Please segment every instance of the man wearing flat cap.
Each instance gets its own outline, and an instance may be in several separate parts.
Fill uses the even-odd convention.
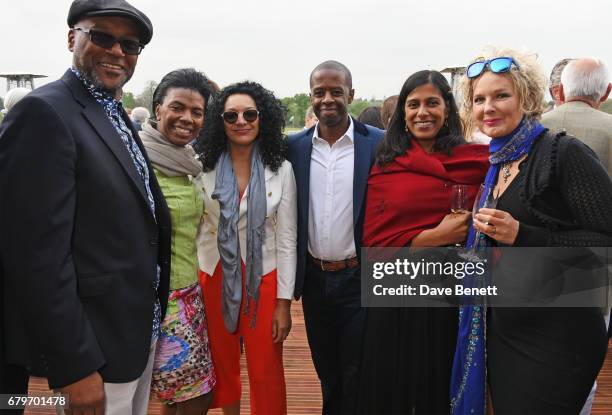
[[[33,373],[47,377],[50,387],[69,395],[70,412],[89,414],[146,414],[155,343],[167,302],[170,253],[170,221],[167,207],[142,144],[119,100],[123,85],[131,78],[140,53],[152,36],[152,24],[144,14],[123,0],[74,0],[68,14],[68,48],[73,54],[72,66],[61,79],[33,91],[13,108],[0,127],[0,277],[4,323],[2,338],[5,346],[4,363],[25,366]]]

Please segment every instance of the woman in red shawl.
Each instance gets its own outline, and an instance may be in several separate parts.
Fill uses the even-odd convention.
[[[468,185],[469,207],[472,203],[488,169],[488,146],[467,144],[462,136],[461,123],[451,89],[445,78],[439,72],[424,70],[411,75],[404,84],[386,134],[377,152],[376,162],[369,177],[363,247],[427,247],[446,246],[465,242],[471,213],[451,213],[451,189],[454,184]],[[457,308],[369,308],[364,337],[360,409],[361,413],[392,414],[402,413],[419,414],[448,414],[450,409],[449,386],[456,339],[458,315]]]

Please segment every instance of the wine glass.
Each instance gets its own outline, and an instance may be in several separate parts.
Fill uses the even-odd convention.
[[[451,197],[451,213],[456,214],[468,213],[468,186],[463,184],[453,184],[451,190],[452,188]],[[463,246],[460,242],[453,245],[458,248]]]
[[[452,189],[451,210],[452,213],[468,213],[468,186],[461,184],[456,184],[452,185]]]
[[[475,216],[481,208],[489,208],[494,209],[497,204],[497,200],[493,195],[493,190],[492,188],[485,192],[486,188],[484,184],[481,184],[473,205],[472,214],[472,227],[475,220]],[[472,246],[469,251],[460,255],[463,258],[474,262],[479,260],[478,251],[482,235],[480,231],[476,230],[473,238]]]

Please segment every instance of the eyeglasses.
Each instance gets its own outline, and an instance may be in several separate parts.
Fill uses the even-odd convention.
[[[139,55],[144,48],[144,45],[135,40],[127,39],[119,39],[110,34],[100,31],[76,27],[72,30],[84,32],[89,38],[92,43],[104,49],[111,49],[118,42],[123,53],[127,55]]]
[[[466,76],[471,79],[479,76],[485,71],[488,66],[492,73],[504,73],[510,71],[513,64],[518,70],[519,66],[511,57],[499,57],[490,60],[478,61],[473,63],[468,66],[466,72]]]
[[[235,111],[227,111],[223,113],[222,112],[221,116],[225,122],[229,124],[233,124],[237,122],[240,113]],[[253,122],[257,119],[259,115],[259,111],[255,109],[248,109],[241,113],[243,117],[246,122]]]

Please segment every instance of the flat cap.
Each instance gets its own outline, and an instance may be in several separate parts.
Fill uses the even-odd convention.
[[[78,21],[85,17],[108,16],[116,16],[129,18],[137,25],[140,35],[140,41],[145,45],[149,43],[152,37],[153,31],[153,27],[151,22],[145,14],[124,0],[74,0],[69,11],[67,21],[69,27],[73,27]]]

